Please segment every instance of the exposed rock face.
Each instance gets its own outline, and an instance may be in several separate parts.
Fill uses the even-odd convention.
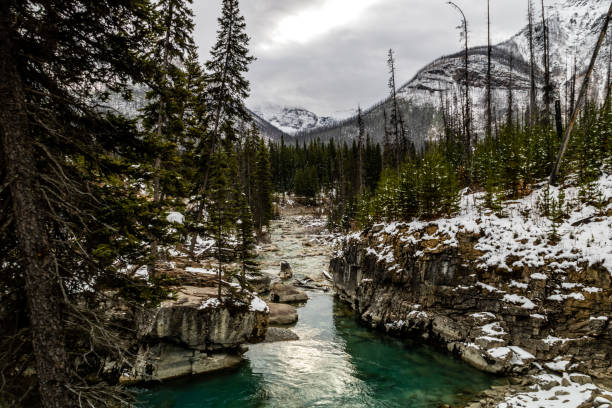
[[[287,280],[291,279],[293,276],[293,274],[291,266],[288,262],[285,261],[281,261],[280,266],[280,279],[284,281]]]
[[[292,306],[287,304],[273,303],[268,303],[269,311],[270,309],[269,322],[270,325],[288,325],[296,323],[298,320],[298,316],[297,309]]]
[[[200,374],[234,366],[240,362],[244,343],[262,341],[267,331],[269,310],[263,300],[246,293],[244,299],[227,301],[222,304],[215,298],[216,288],[181,287],[176,299],[163,302],[157,309],[142,314],[137,321],[138,336],[141,344],[134,372],[130,373],[129,380],[142,381],[162,380],[192,374]]]
[[[242,356],[239,352],[219,353],[212,353],[191,349],[178,345],[162,342],[151,346],[143,345],[139,351],[133,373],[122,378],[123,382],[138,381],[159,381],[186,376],[202,374],[230,368],[236,366],[242,362]]]
[[[272,287],[270,296],[272,301],[278,303],[296,303],[305,302],[309,299],[306,293],[292,286],[279,283],[275,283]]]
[[[479,236],[457,233],[458,246],[448,246],[449,236],[438,236],[436,226],[430,226],[409,235],[404,230],[390,234],[377,227],[367,233],[349,238],[330,264],[337,293],[357,310],[363,319],[375,327],[409,336],[417,336],[445,347],[479,369],[494,373],[519,373],[529,369],[531,362],[535,361],[600,378],[612,377],[612,329],[609,322],[612,309],[611,273],[602,267],[589,267],[558,273],[551,263],[536,270],[525,267],[512,270],[476,267],[476,260],[481,254],[473,247]]]

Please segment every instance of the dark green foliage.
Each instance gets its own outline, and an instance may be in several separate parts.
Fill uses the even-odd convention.
[[[253,194],[253,214],[257,231],[262,232],[263,228],[268,226],[273,215],[272,206],[272,192],[271,167],[269,153],[264,141],[262,138],[257,138],[257,149],[255,159],[255,164]]]
[[[250,116],[244,104],[244,100],[249,96],[249,83],[245,78],[248,66],[255,59],[248,55],[249,38],[245,31],[246,25],[244,18],[240,13],[238,0],[223,0],[222,14],[218,21],[217,40],[211,51],[211,59],[205,64],[208,72],[207,81],[207,103],[210,114],[210,122],[212,134],[212,145],[215,146],[223,139],[231,146],[238,138],[235,130],[237,121],[250,121]]]

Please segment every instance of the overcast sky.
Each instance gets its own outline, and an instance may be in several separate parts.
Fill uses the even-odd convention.
[[[366,108],[387,95],[387,79],[386,54],[390,47],[396,52],[398,85],[407,82],[419,69],[439,56],[461,50],[456,26],[459,22],[458,14],[443,0],[241,0],[240,5],[246,20],[248,33],[251,38],[250,50],[257,59],[251,66],[248,78],[251,82],[251,97],[247,103],[251,107],[269,103],[306,108],[320,115],[340,116],[340,112],[354,109],[358,104]],[[503,41],[519,31],[526,23],[526,0],[491,0],[492,34],[494,42]],[[204,60],[215,40],[217,19],[221,9],[221,0],[193,0],[196,19],[195,39]],[[470,25],[470,45],[486,45],[486,0],[455,0],[464,10]]]

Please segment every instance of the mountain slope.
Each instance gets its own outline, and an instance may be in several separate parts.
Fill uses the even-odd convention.
[[[581,77],[589,64],[592,51],[609,5],[608,0],[554,0],[546,9],[551,48],[551,76],[558,89],[563,108],[567,109],[566,90],[574,55],[576,56],[579,86]],[[398,90],[401,109],[408,135],[418,148],[427,140],[439,136],[442,127],[440,111],[441,104],[452,105],[455,99],[461,104],[463,77],[463,52],[438,58],[424,67],[407,83]],[[507,111],[508,90],[511,84],[515,109],[525,109],[529,95],[529,63],[528,30],[526,26],[513,37],[495,46],[492,58],[493,84],[493,104],[497,117],[503,118]],[[471,86],[470,91],[474,110],[473,115],[475,132],[482,134],[484,128],[485,86],[487,60],[486,47],[474,47],[469,50]],[[357,119],[353,117],[328,127],[298,134],[298,139],[309,140],[319,138],[323,140],[353,140],[357,134]],[[384,133],[383,110],[390,111],[390,102],[388,98],[364,112],[366,130],[374,140],[380,142]],[[540,13],[536,10],[535,23],[537,78],[539,90],[543,87],[542,38],[542,28]],[[607,70],[607,59],[600,56],[594,75],[592,97],[601,97],[604,87]],[[538,97],[541,101],[542,96],[540,91]]]
[[[332,125],[337,121],[330,117],[320,117],[314,113],[303,108],[291,107],[287,107],[271,104],[264,104],[253,109],[257,116],[265,120],[275,127],[289,135],[293,135],[299,132],[308,131],[318,128]]]

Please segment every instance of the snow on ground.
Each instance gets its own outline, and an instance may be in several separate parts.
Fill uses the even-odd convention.
[[[593,405],[587,406],[598,406],[602,408],[609,408],[612,404],[612,393],[605,391],[591,383],[582,384],[572,381],[572,374],[563,373],[561,376],[550,374],[541,374],[533,377],[542,385],[535,385],[533,391],[524,392],[512,395],[503,402],[498,404],[497,408],[577,408],[583,406],[591,400],[593,400]]]
[[[204,268],[188,267],[186,267],[185,270],[187,272],[202,274],[211,275],[217,275],[217,271]]]
[[[184,224],[185,218],[183,214],[178,212],[169,212],[166,218],[166,220],[170,223]]]
[[[269,307],[267,306],[266,302],[261,299],[260,297],[256,296],[254,296],[252,300],[250,305],[249,310],[257,312],[267,312],[269,311]]]
[[[508,270],[526,267],[536,269],[547,265],[555,273],[563,273],[571,268],[577,269],[583,263],[590,265],[600,264],[612,273],[612,217],[597,216],[612,211],[612,203],[600,210],[592,206],[581,204],[578,199],[578,187],[564,188],[565,202],[573,208],[566,220],[555,228],[559,240],[550,240],[554,228],[552,221],[541,215],[538,206],[543,190],[539,189],[523,199],[506,202],[502,218],[483,207],[484,193],[463,193],[461,197],[460,210],[456,217],[441,219],[430,222],[417,220],[409,223],[392,223],[375,225],[372,230],[378,231],[375,236],[396,235],[403,231],[401,241],[407,244],[425,240],[448,236],[447,240],[438,245],[458,246],[457,232],[481,234],[475,249],[484,252],[479,261],[479,267],[484,269],[492,267]],[[605,203],[612,199],[612,174],[602,176],[596,183]],[[417,238],[414,233],[419,232],[432,224],[438,227],[437,237],[421,236]],[[386,248],[370,248],[382,260],[388,257]],[[547,280],[546,275],[538,272],[531,275],[532,280]],[[550,193],[553,198],[558,199],[560,188],[550,187]],[[360,233],[346,236],[346,240],[360,239]],[[516,281],[515,286],[521,288],[525,283]],[[579,298],[581,294],[577,293],[567,296]]]

